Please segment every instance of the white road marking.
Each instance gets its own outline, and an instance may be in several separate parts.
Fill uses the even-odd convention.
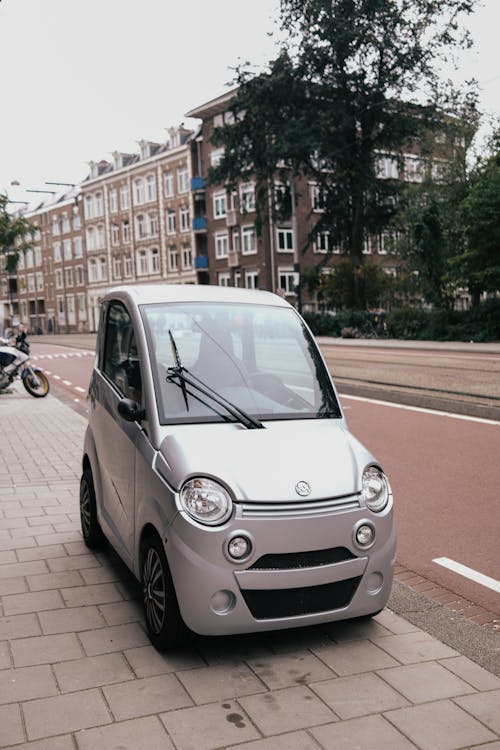
[[[56,380],[61,380],[60,376],[59,375],[55,375],[54,373],[53,378]]]
[[[86,393],[86,391],[85,389],[78,386],[75,386],[75,390],[81,393]]]
[[[338,393],[341,399],[348,399],[385,406],[428,414],[438,416],[442,416],[454,419],[498,426],[500,426],[500,422],[498,421],[447,412],[419,407],[412,406],[389,402],[381,400]]]
[[[64,380],[62,381],[65,385],[70,386],[72,385],[72,382],[67,380]]]
[[[491,589],[500,594],[500,582],[490,577],[480,573],[462,564],[445,557],[434,559],[431,561],[446,568],[481,585]]]

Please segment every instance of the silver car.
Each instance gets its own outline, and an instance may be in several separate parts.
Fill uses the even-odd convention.
[[[145,619],[152,643],[159,649],[173,648],[188,630],[208,635],[250,632],[294,627],[375,614],[385,606],[391,589],[395,551],[392,492],[381,465],[349,432],[330,375],[310,331],[295,309],[280,297],[265,292],[207,286],[144,285],[117,288],[106,295],[102,305],[95,364],[89,390],[89,418],[85,437],[80,497],[82,531],[87,546],[94,548],[108,540],[142,583]]]

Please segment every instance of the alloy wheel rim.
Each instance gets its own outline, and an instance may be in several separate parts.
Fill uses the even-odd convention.
[[[84,536],[88,538],[90,531],[90,525],[91,521],[90,512],[90,496],[87,484],[85,483],[82,489],[80,504],[80,509],[82,528]]]
[[[148,626],[154,634],[158,634],[161,630],[163,626],[165,615],[165,581],[162,563],[158,552],[151,546],[147,552],[143,568],[143,591],[145,610],[145,614]]]

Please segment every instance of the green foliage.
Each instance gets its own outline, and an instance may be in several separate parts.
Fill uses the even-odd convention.
[[[14,216],[7,211],[8,199],[7,195],[0,194],[0,258],[2,258],[7,274],[14,274],[16,269],[20,252],[25,252],[32,247],[32,237],[36,228],[24,218],[19,216]]]

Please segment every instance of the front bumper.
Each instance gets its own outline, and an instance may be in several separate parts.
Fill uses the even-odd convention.
[[[391,499],[389,506],[380,514],[373,514],[365,508],[358,507],[295,515],[279,511],[245,512],[251,505],[237,507],[235,516],[222,526],[211,528],[196,524],[182,513],[178,514],[165,539],[165,548],[183,618],[188,628],[201,635],[220,635],[288,628],[328,622],[371,614],[383,608],[388,600],[392,583],[396,543]],[[252,542],[252,552],[244,562],[231,561],[227,553],[228,540],[237,535],[245,535]],[[361,521],[368,521],[376,530],[375,544],[364,552],[355,545],[353,533]]]

